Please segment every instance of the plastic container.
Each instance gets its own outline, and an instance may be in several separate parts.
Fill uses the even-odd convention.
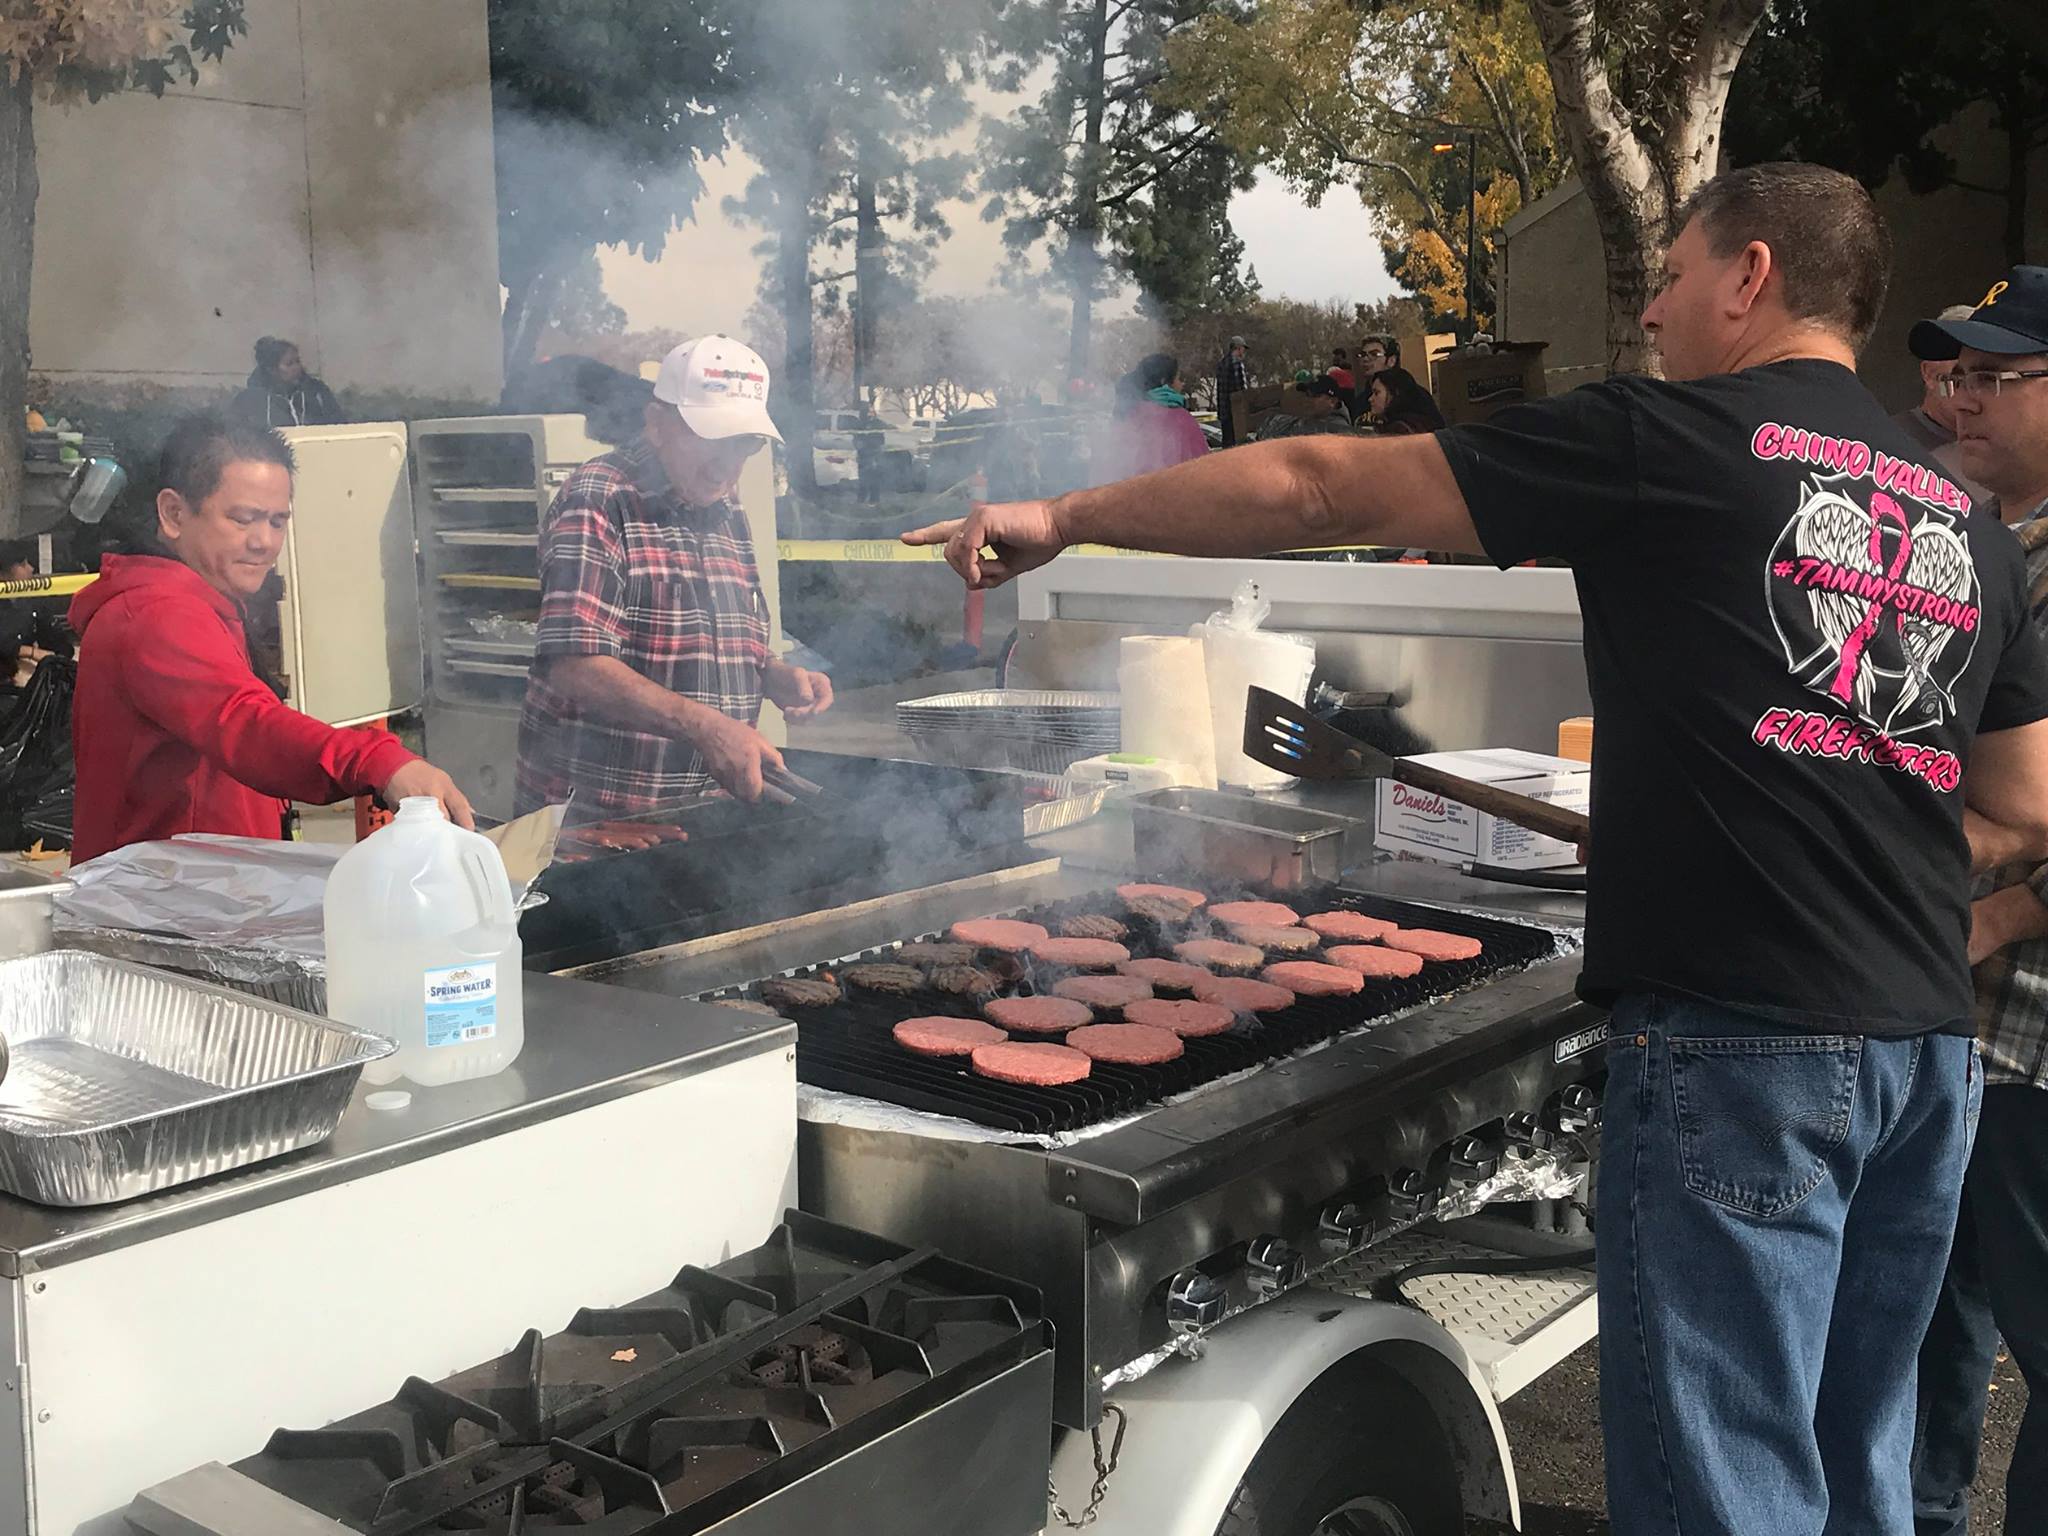
[[[403,1077],[423,1087],[489,1076],[512,1064],[523,1046],[521,947],[510,884],[498,849],[483,836],[454,827],[431,797],[404,799],[394,820],[343,854],[327,883],[324,914],[329,1017],[388,1037],[397,1043],[398,1052],[365,1068],[364,1080],[381,1085]]]

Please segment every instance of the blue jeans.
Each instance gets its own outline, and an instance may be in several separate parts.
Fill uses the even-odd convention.
[[[1796,1033],[1797,1024],[1674,998],[1631,995],[1616,1003],[1597,1193],[1601,1379],[1610,1526],[1622,1536],[1911,1536],[1915,1361],[1947,1260],[1981,1084],[1972,1040],[1945,1034],[1898,1040]]]

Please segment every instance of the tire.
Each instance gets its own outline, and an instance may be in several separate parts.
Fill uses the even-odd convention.
[[[1217,1536],[1459,1536],[1463,1529],[1462,1501],[1449,1441],[1425,1399],[1399,1375],[1366,1359],[1355,1358],[1335,1366],[1310,1386],[1279,1421],[1248,1467],[1217,1530]]]

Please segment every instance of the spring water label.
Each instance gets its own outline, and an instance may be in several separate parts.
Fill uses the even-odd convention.
[[[493,961],[425,971],[425,1044],[430,1048],[489,1040],[497,1034],[497,962]]]

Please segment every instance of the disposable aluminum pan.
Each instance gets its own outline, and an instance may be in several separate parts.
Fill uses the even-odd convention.
[[[88,1206],[130,1199],[316,1144],[333,1133],[364,1066],[396,1049],[384,1038],[201,982],[74,949],[0,961],[0,1025],[12,1062],[0,1090],[0,1189],[49,1206]]]
[[[1130,801],[1135,849],[1140,867],[1159,872],[1187,871],[1285,890],[1338,881],[1344,870],[1347,833],[1356,825],[1351,820],[1248,796],[1193,788],[1167,788],[1135,795]]]

